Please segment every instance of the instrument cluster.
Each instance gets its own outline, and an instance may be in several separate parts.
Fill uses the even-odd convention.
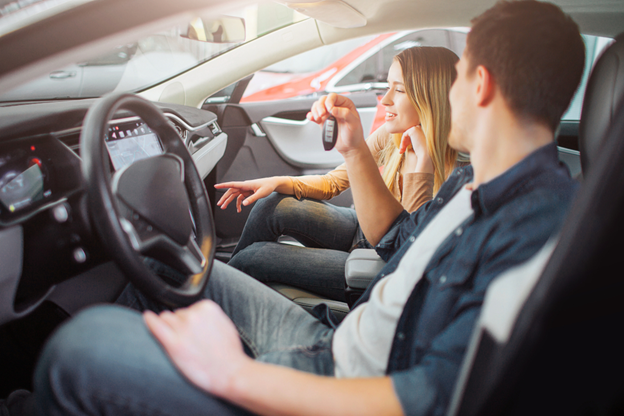
[[[80,188],[80,161],[76,155],[59,141],[48,135],[0,144],[0,224],[6,225],[17,222],[66,197]]]

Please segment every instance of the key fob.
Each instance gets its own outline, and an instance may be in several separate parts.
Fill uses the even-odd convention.
[[[338,134],[338,125],[335,118],[331,115],[325,122],[323,127],[322,138],[324,149],[328,151],[333,149],[336,143]]]

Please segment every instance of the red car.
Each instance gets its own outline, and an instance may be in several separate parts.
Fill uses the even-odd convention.
[[[311,97],[331,92],[346,93],[376,90],[380,99],[387,86],[386,80],[388,70],[395,55],[404,49],[415,46],[444,46],[454,51],[458,56],[462,54],[465,44],[467,29],[460,28],[450,29],[428,29],[413,31],[388,33],[355,41],[349,41],[325,46],[279,63],[257,73],[248,86],[240,103],[275,100],[297,97]],[[338,54],[342,56],[330,64],[314,71],[305,71],[329,56],[334,56]],[[383,124],[385,111],[379,103],[371,131]]]

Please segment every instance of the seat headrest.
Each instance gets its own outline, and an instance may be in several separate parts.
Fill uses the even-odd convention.
[[[615,42],[608,47],[595,64],[587,84],[582,109],[579,131],[579,141],[582,169],[585,175],[598,154],[603,145],[603,141],[608,129],[612,122],[618,104],[624,95],[624,32],[615,38]]]

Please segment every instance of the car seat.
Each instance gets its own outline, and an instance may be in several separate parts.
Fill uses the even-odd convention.
[[[603,146],[607,131],[615,117],[616,105],[624,95],[624,34],[617,36],[614,44],[607,48],[596,63],[587,84],[583,103],[579,128],[579,145],[581,157],[581,163],[583,171],[587,171],[592,163],[596,160],[600,151]]]
[[[348,302],[337,301],[328,299],[306,290],[278,283],[268,283],[267,285],[310,312],[317,305],[321,303],[325,303],[333,313],[339,322],[343,319],[350,310],[350,306],[353,305],[380,271],[386,263],[377,255],[374,249],[355,249],[348,257],[345,266],[345,279],[346,287],[345,292]]]
[[[550,242],[530,263],[510,273],[515,274],[512,280],[506,274],[496,279],[490,287],[457,381],[447,415],[596,414],[624,414],[624,338],[621,333],[624,322],[624,280],[621,276],[624,226],[624,168],[624,33],[603,54],[592,71],[584,99],[580,129],[580,143],[584,180],[559,237]]]

